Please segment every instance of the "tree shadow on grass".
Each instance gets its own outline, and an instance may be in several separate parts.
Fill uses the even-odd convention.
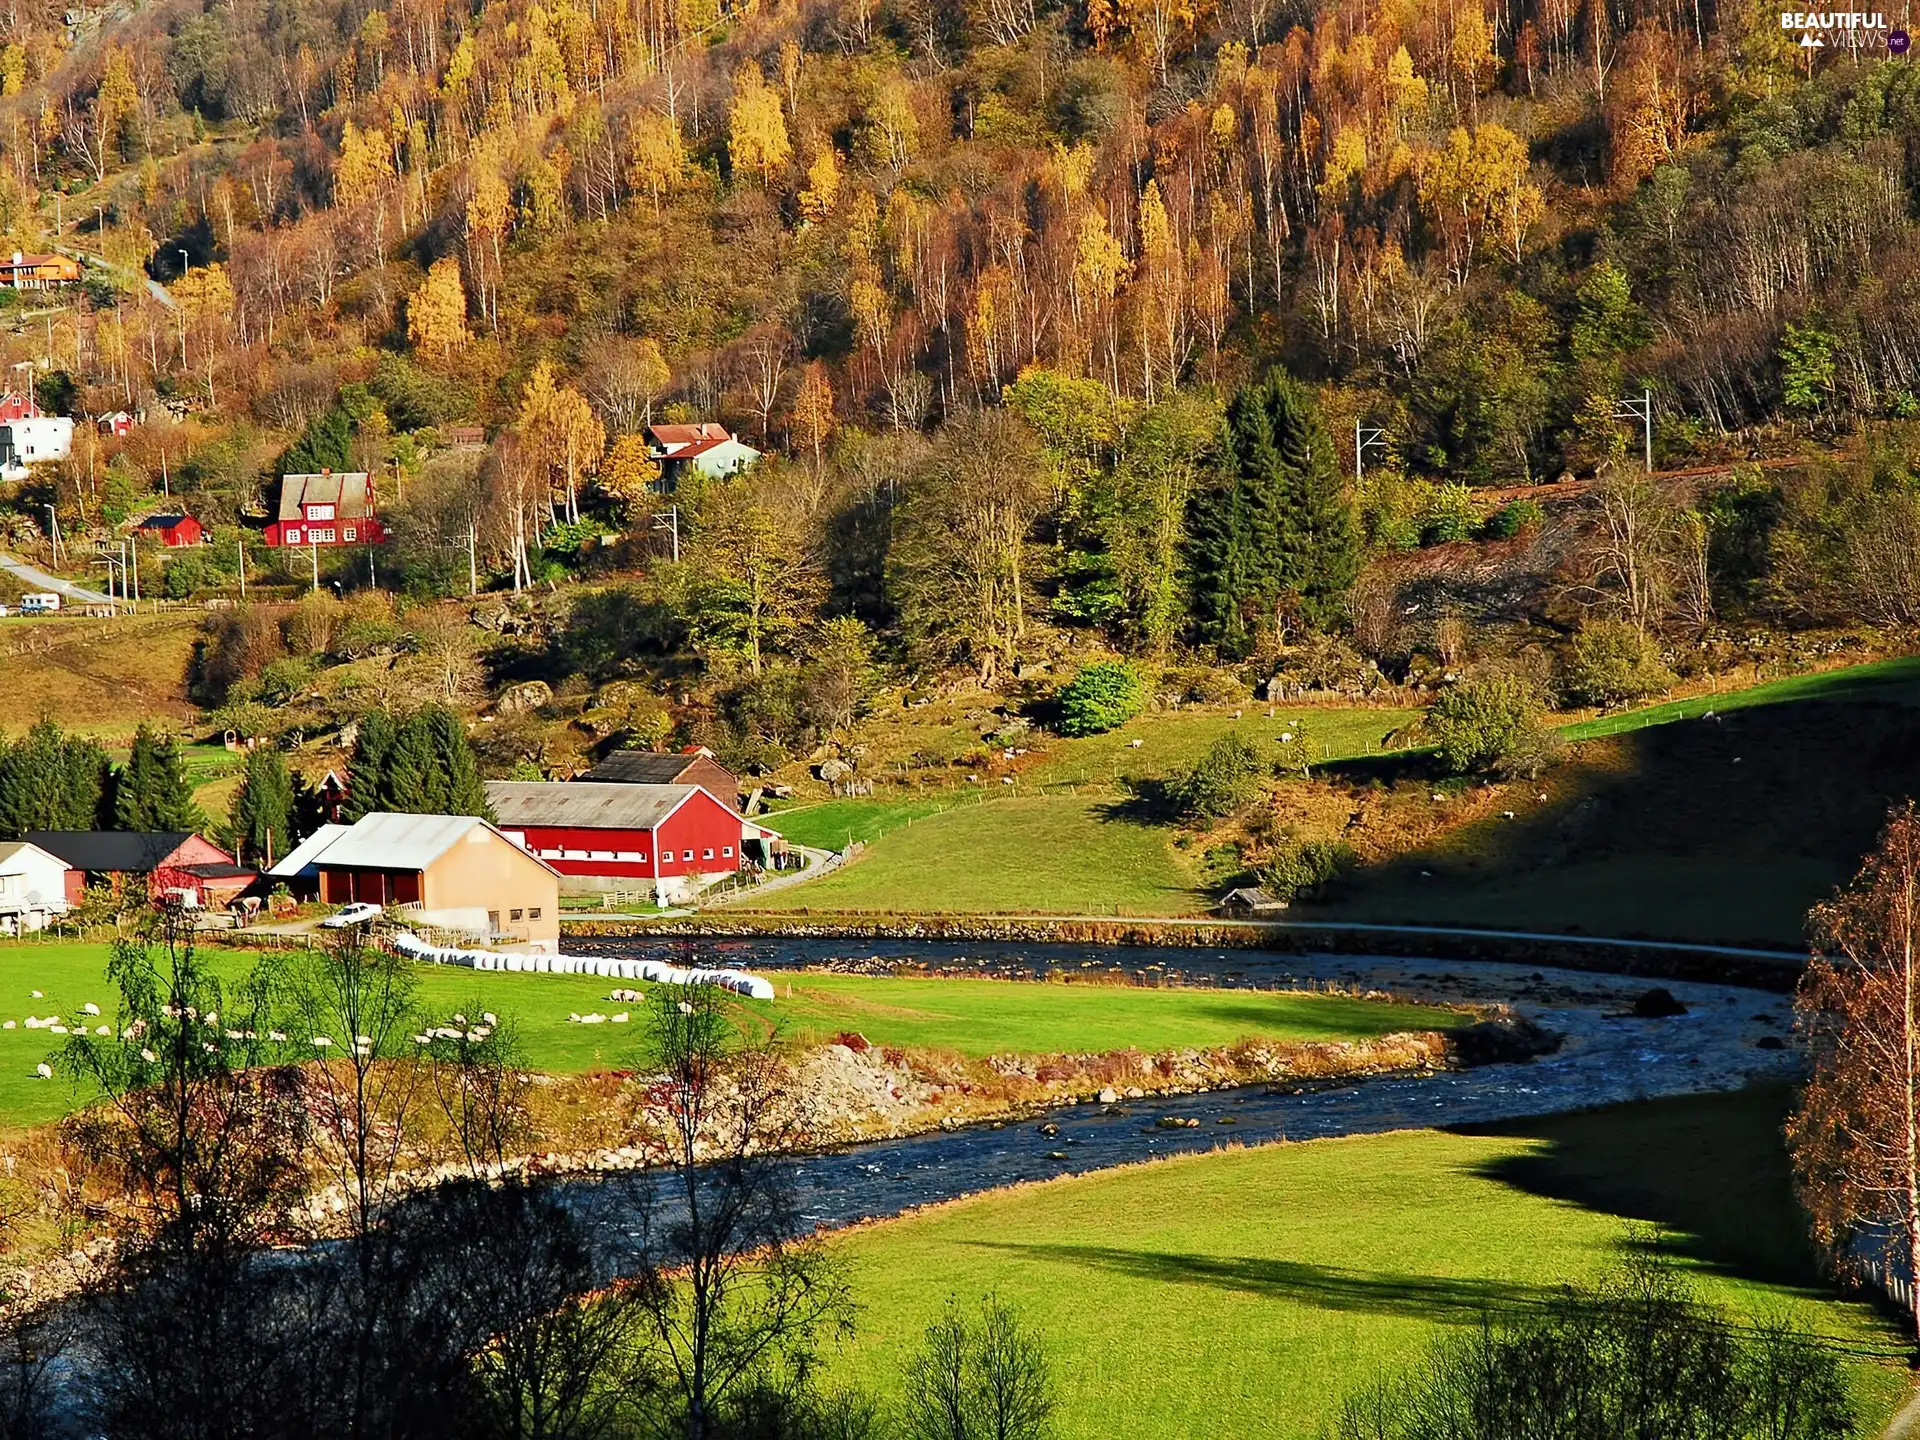
[[[1811,1289],[1822,1287],[1822,1272],[1792,1191],[1790,1164],[1781,1131],[1792,1100],[1788,1087],[1772,1085],[1725,1094],[1659,1100],[1529,1120],[1457,1127],[1452,1133],[1519,1138],[1539,1142],[1524,1152],[1500,1156],[1475,1167],[1476,1174],[1517,1190],[1655,1226],[1671,1249],[1714,1271],[1753,1282]]]
[[[1181,818],[1180,807],[1174,799],[1168,781],[1156,778],[1122,778],[1118,783],[1122,791],[1122,798],[1093,805],[1090,812],[1102,822],[1113,822],[1152,827],[1170,826]]]
[[[1403,1274],[1272,1258],[1186,1254],[1067,1243],[1036,1244],[984,1241],[967,1242],[972,1248],[997,1251],[1012,1259],[1028,1259],[1100,1270],[1137,1280],[1169,1285],[1192,1285],[1302,1304],[1329,1311],[1400,1316],[1444,1323],[1474,1323],[1489,1312],[1535,1306],[1561,1293],[1555,1288],[1472,1278]]]

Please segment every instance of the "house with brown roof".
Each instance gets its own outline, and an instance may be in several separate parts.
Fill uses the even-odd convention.
[[[369,473],[323,471],[317,474],[283,474],[276,518],[265,528],[264,541],[270,547],[336,547],[346,545],[383,543],[387,535],[377,515],[373,483]]]
[[[0,259],[0,284],[17,289],[43,290],[80,282],[81,268],[79,262],[67,256],[53,253],[31,254],[15,251],[9,259]]]
[[[689,785],[701,787],[737,811],[739,807],[740,786],[737,776],[718,761],[713,751],[704,746],[690,745],[677,752],[660,752],[625,750],[613,752],[574,782],[583,782],[644,785]]]
[[[696,469],[709,478],[725,478],[751,467],[762,453],[741,441],[722,425],[715,422],[701,422],[694,424],[656,424],[647,426],[645,432],[649,454],[661,471],[660,489],[667,494],[675,490],[689,468]]]

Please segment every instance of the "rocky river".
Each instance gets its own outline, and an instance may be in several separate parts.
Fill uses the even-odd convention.
[[[1011,1184],[1228,1145],[1333,1137],[1403,1128],[1511,1120],[1654,1097],[1725,1090],[1795,1074],[1789,996],[1727,985],[1662,981],[1685,1013],[1641,1019],[1630,1012],[1652,983],[1642,978],[1491,963],[1279,954],[1258,951],[1116,947],[758,940],[699,944],[704,961],[768,973],[809,966],[856,972],[970,974],[1028,980],[1056,972],[1118,971],[1147,983],[1192,983],[1236,987],[1325,987],[1387,991],[1409,1000],[1499,1002],[1565,1036],[1556,1053],[1522,1063],[1315,1086],[1235,1088],[1186,1096],[1061,1107],[1038,1119],[966,1127],[795,1158],[791,1163],[810,1225],[840,1226]],[[686,960],[683,943],[599,942],[600,953]]]

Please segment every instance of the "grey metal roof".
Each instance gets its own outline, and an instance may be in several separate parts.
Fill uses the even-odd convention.
[[[322,825],[266,872],[270,876],[278,878],[293,878],[310,868],[316,857],[351,827],[343,824],[328,823]]]
[[[310,862],[322,868],[360,868],[390,870],[424,870],[478,828],[489,832],[551,872],[551,866],[511,840],[483,818],[468,816],[400,814],[381,812],[364,816],[320,851]]]
[[[287,474],[282,476],[277,516],[281,521],[305,519],[303,506],[310,504],[333,504],[336,508],[335,518],[341,520],[364,518],[372,513],[370,489],[367,472],[338,471],[322,474]]]
[[[644,785],[669,785],[677,783],[684,771],[704,757],[697,754],[668,753],[632,750],[613,752],[590,769],[581,779],[588,782],[613,782]]]
[[[523,782],[501,781],[486,783],[489,802],[501,826],[536,825],[593,828],[653,829],[693,794],[702,791],[702,787],[686,784],[602,783],[587,781],[555,782]]]
[[[473,816],[424,815],[381,812],[364,816],[326,847],[318,858],[318,863],[328,866],[423,870],[484,821]]]

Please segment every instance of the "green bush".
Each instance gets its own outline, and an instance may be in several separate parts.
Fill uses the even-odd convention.
[[[1573,641],[1562,663],[1561,687],[1569,702],[1606,707],[1643,698],[1669,688],[1677,678],[1662,660],[1657,642],[1625,621],[1604,620],[1587,623]]]
[[[1421,536],[1423,545],[1433,545],[1470,539],[1479,525],[1478,509],[1470,489],[1458,483],[1447,483],[1437,488],[1430,497],[1422,519]]]
[[[1196,763],[1173,779],[1168,792],[1184,817],[1216,820],[1239,811],[1252,800],[1263,767],[1254,745],[1237,733],[1228,733],[1211,744]]]
[[[1060,733],[1073,738],[1107,732],[1136,716],[1146,707],[1147,689],[1143,679],[1133,667],[1122,661],[1102,661],[1084,667],[1057,695],[1061,710]]]
[[[1430,709],[1424,723],[1445,768],[1456,775],[1496,770],[1503,761],[1539,748],[1542,742],[1538,702],[1531,687],[1519,677],[1503,673],[1489,673],[1466,681],[1443,692]]]
[[[1544,511],[1537,502],[1526,499],[1512,500],[1498,509],[1485,521],[1484,534],[1491,539],[1511,539],[1526,530],[1539,526],[1544,521]]]
[[[1311,899],[1323,896],[1327,888],[1356,865],[1358,857],[1351,847],[1340,841],[1320,839],[1307,839],[1283,844],[1268,865],[1260,870],[1261,887],[1275,899],[1288,902],[1298,899]]]

